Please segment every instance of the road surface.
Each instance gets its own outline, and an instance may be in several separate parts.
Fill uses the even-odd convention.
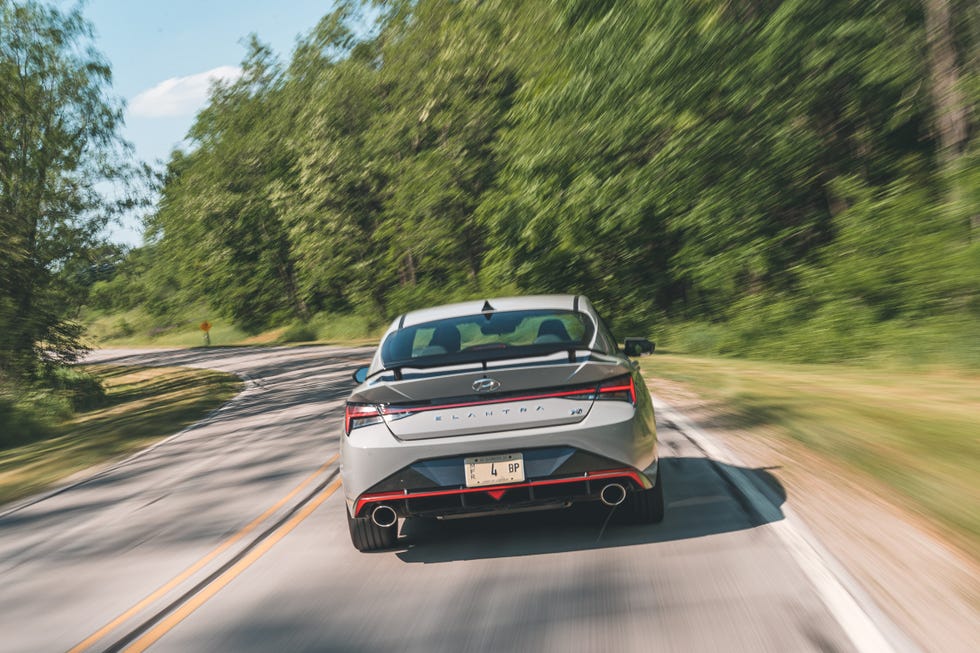
[[[0,651],[134,650],[185,651],[852,651],[862,648],[805,565],[773,528],[782,520],[782,488],[765,470],[735,470],[769,499],[771,508],[760,512],[730,478],[723,462],[711,459],[670,421],[658,424],[667,502],[666,521],[656,526],[609,526],[602,506],[444,523],[404,524],[401,545],[390,551],[361,555],[349,543],[336,458],[351,370],[370,356],[369,350],[307,347],[95,352],[93,361],[145,365],[190,365],[236,372],[248,380],[243,394],[199,424],[80,483],[0,512]]]

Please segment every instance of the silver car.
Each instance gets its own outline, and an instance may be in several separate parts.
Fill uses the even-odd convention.
[[[397,318],[384,335],[370,365],[353,372],[357,386],[347,401],[341,450],[342,474],[350,533],[355,548],[364,551],[390,547],[396,542],[398,518],[418,517],[453,518],[566,507],[576,502],[600,501],[635,523],[655,523],[663,519],[663,489],[658,472],[657,441],[652,403],[635,362],[625,355],[587,298],[578,294],[505,298],[460,303],[410,312]],[[625,350],[632,355],[652,351],[654,345],[645,339],[627,339]]]

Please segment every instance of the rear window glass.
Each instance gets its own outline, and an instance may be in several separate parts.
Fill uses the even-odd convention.
[[[434,364],[486,359],[508,358],[525,354],[535,354],[575,347],[587,347],[592,340],[594,328],[590,319],[580,312],[556,310],[527,310],[523,311],[506,311],[450,318],[407,327],[391,333],[382,345],[382,357],[385,367],[413,362]]]

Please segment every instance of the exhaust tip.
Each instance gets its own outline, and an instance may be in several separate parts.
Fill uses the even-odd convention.
[[[623,503],[626,498],[626,490],[623,485],[616,483],[609,483],[602,488],[600,492],[600,499],[603,504],[610,507],[614,507]]]
[[[380,505],[375,507],[371,513],[371,520],[376,526],[384,528],[389,527],[395,524],[397,520],[397,514],[394,509],[387,505]]]

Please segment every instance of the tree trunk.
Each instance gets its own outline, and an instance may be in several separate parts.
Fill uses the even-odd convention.
[[[959,84],[960,74],[954,37],[952,0],[924,0],[929,64],[930,83],[934,104],[934,118],[939,144],[938,156],[940,164],[947,173],[952,172],[957,159],[962,153],[967,141],[970,121],[969,110]],[[977,240],[980,236],[980,213],[969,216],[970,240]],[[950,184],[949,203],[954,207],[960,202],[960,189],[955,181]]]
[[[402,258],[403,265],[399,266],[399,277],[400,285],[405,286],[405,285],[416,286],[416,278],[415,265],[411,250],[407,250],[405,254]]]
[[[935,126],[939,142],[940,161],[945,166],[951,164],[961,153],[968,134],[968,112],[959,83],[960,76],[953,36],[952,11],[950,0],[924,0],[931,88],[934,101]]]
[[[293,312],[297,315],[304,321],[309,321],[312,317],[308,306],[302,297],[297,286],[295,279],[295,273],[293,267],[289,261],[284,262],[280,262],[278,266],[280,277],[285,287]]]
[[[414,286],[416,285],[416,274],[415,265],[413,257],[411,250],[409,250],[406,255],[407,273],[407,277],[409,285]]]

